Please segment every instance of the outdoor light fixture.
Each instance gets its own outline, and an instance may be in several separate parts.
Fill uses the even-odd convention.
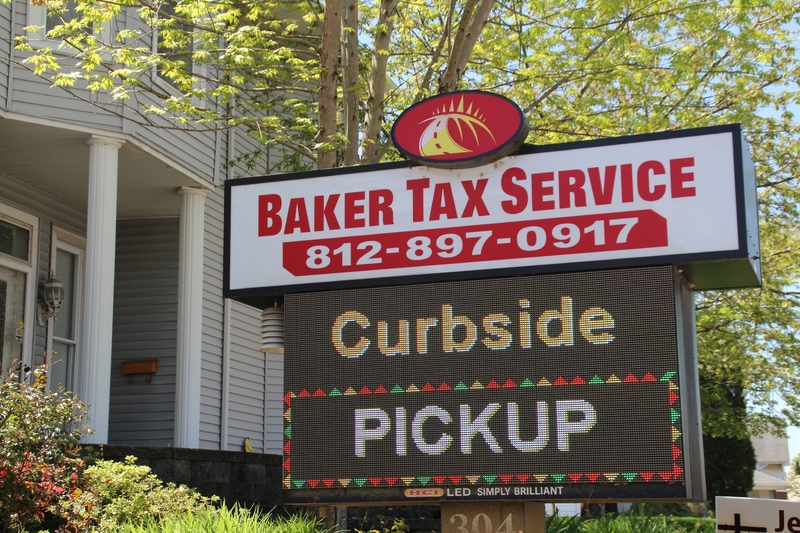
[[[56,319],[59,311],[65,299],[66,294],[63,284],[52,275],[45,283],[41,295],[37,303],[37,320],[39,325],[44,325],[47,319],[51,318]]]

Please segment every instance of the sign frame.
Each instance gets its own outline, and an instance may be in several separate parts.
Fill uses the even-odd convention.
[[[224,259],[223,268],[223,295],[260,308],[270,305],[276,295],[296,292],[456,280],[574,271],[581,271],[662,264],[677,264],[696,290],[759,286],[761,281],[760,248],[758,233],[755,169],[743,139],[740,124],[719,126],[542,146],[523,145],[520,154],[545,154],[587,148],[603,147],[717,134],[731,134],[732,141],[738,248],[723,251],[639,257],[592,261],[552,263],[519,267],[499,267],[482,270],[470,270],[466,268],[461,271],[402,275],[283,285],[231,288],[231,244],[232,190],[240,186],[352,174],[368,177],[369,173],[384,170],[409,168],[416,165],[408,161],[231,180],[225,181]]]
[[[675,267],[664,270],[671,279],[674,295],[677,360],[680,386],[681,426],[683,448],[684,484],[665,482],[632,483],[616,482],[584,484],[575,483],[563,485],[561,489],[544,491],[530,490],[519,493],[501,491],[478,498],[475,489],[467,496],[454,485],[432,485],[423,487],[410,487],[414,495],[405,494],[408,487],[392,487],[302,488],[284,489],[284,502],[293,505],[364,505],[375,504],[432,505],[446,502],[523,500],[528,501],[583,501],[587,500],[622,501],[656,500],[661,501],[705,501],[705,476],[703,466],[702,434],[700,414],[700,402],[693,295],[690,285]]]

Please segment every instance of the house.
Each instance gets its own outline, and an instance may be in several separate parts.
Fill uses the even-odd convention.
[[[751,439],[755,450],[757,465],[754,474],[754,483],[753,490],[748,493],[748,497],[761,498],[770,498],[787,499],[787,494],[790,484],[786,479],[785,467],[789,466],[790,462],[788,443],[787,439],[768,434],[761,437]]]
[[[23,56],[13,48],[14,37],[24,35],[26,26],[46,23],[45,8],[24,0],[0,4],[0,65],[0,325],[0,357],[4,371],[17,359],[29,366],[43,364],[46,354],[56,353],[49,386],[61,384],[90,404],[89,422],[94,431],[85,442],[240,451],[247,437],[255,452],[280,453],[282,442],[282,355],[260,351],[260,311],[222,298],[223,194],[220,184],[229,176],[262,173],[264,166],[249,170],[227,164],[252,148],[247,137],[236,131],[193,133],[140,126],[126,116],[126,111],[111,104],[102,110],[53,87],[19,64]],[[45,284],[53,276],[64,285],[65,298],[57,317],[49,317],[42,297]],[[39,34],[29,34],[32,46],[58,46]],[[121,16],[112,32],[137,22]]]

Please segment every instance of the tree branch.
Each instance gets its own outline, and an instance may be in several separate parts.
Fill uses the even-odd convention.
[[[343,165],[348,166],[358,164],[359,106],[357,87],[359,71],[358,48],[358,0],[344,0],[342,20],[342,82],[345,128],[345,135],[347,142],[345,149]]]
[[[319,123],[318,142],[327,143],[336,132],[336,104],[338,71],[337,67],[341,33],[341,0],[326,0],[326,7],[324,15],[322,46],[320,61],[321,70],[320,77],[319,104]],[[329,148],[318,149],[317,164],[319,169],[332,168],[336,163],[336,151]]]
[[[390,43],[393,26],[393,20],[399,0],[381,0],[377,32],[374,38],[374,47],[372,55],[369,84],[369,93],[366,108],[365,124],[362,145],[362,164],[378,163],[378,144],[377,140],[381,129],[383,118],[388,56],[388,47]]]

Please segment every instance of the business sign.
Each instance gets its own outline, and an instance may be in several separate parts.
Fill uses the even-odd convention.
[[[687,284],[670,266],[291,294],[285,296],[284,475],[287,503],[380,501],[414,503],[449,500],[519,499],[563,500],[608,499],[703,499],[702,469],[692,296]]]
[[[725,532],[744,533],[800,533],[800,502],[783,500],[750,498],[726,497],[716,497],[716,511],[717,531],[721,533]]]
[[[500,95],[478,91],[460,91],[433,96],[410,107],[399,116],[392,129],[393,144],[401,153],[415,161],[435,167],[448,168],[463,168],[479,166],[497,160],[519,149],[527,137],[529,126],[521,110],[514,102]]]
[[[225,297],[239,298],[311,290],[616,267],[673,263],[682,265],[686,277],[699,289],[758,285],[760,280],[754,175],[738,125],[535,148],[530,153],[508,157],[489,165],[470,169],[450,170],[399,163],[270,177],[226,181]]]

